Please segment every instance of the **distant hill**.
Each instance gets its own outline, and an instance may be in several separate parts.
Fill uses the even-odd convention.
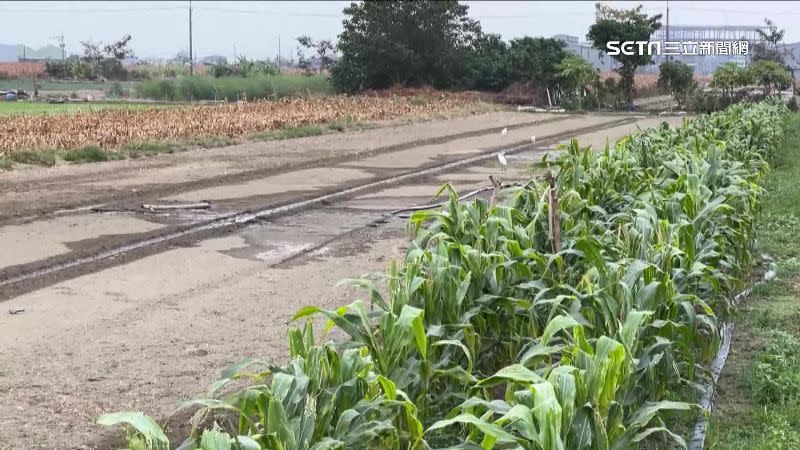
[[[60,59],[62,56],[62,52],[59,46],[49,45],[36,49],[19,44],[0,44],[0,62],[16,62],[19,58],[34,59]]]

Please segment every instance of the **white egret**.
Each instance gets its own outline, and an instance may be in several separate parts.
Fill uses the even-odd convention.
[[[501,165],[501,171],[505,171],[507,168],[507,161],[502,151],[497,153],[497,158]]]
[[[506,135],[508,131],[507,127],[506,127],[501,130],[501,135]]]

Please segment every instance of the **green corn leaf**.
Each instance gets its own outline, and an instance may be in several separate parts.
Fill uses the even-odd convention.
[[[498,442],[505,443],[516,443],[516,438],[497,425],[486,421],[469,414],[461,414],[451,419],[437,421],[426,430],[426,433],[450,426],[454,424],[458,424],[471,425],[475,427],[486,436],[490,436]]]
[[[231,450],[231,437],[226,433],[212,429],[208,429],[203,432],[201,437],[199,450]]]
[[[136,430],[144,441],[145,445],[148,450],[169,450],[170,444],[168,439],[158,424],[151,418],[139,412],[117,412],[119,413],[104,414],[100,415],[96,421],[99,425],[110,426],[122,425],[129,426]]]
[[[489,387],[510,382],[525,384],[533,384],[545,381],[544,378],[520,364],[516,364],[502,368],[494,375],[478,382],[478,386],[485,387]]]

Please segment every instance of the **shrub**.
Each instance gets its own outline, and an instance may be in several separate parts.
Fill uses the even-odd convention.
[[[660,64],[659,69],[658,85],[663,91],[672,95],[677,102],[679,107],[682,107],[686,102],[691,92],[696,89],[697,85],[693,78],[694,73],[692,68],[686,64],[679,61],[666,61]]]
[[[106,161],[110,159],[109,154],[98,146],[95,145],[91,146],[86,146],[73,150],[69,150],[64,153],[63,158],[65,161],[78,163],[79,162],[95,162]]]
[[[800,373],[798,369],[800,365],[800,341],[790,334],[782,331],[774,331],[770,334],[768,344],[755,366],[752,383],[755,396],[761,403],[785,403],[800,399]]]
[[[139,92],[144,98],[188,101],[193,100],[211,100],[264,99],[290,97],[298,97],[312,95],[326,95],[330,93],[331,87],[327,79],[321,76],[311,76],[277,75],[278,76],[234,77],[211,78],[207,77],[187,77],[174,80],[152,80],[142,82],[139,87]]]

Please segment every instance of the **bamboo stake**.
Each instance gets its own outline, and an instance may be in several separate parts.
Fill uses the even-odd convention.
[[[499,178],[495,179],[494,175],[490,175],[489,178],[494,188],[491,198],[490,197],[489,209],[493,208],[499,199],[500,191],[502,186],[502,182]]]
[[[556,253],[560,252],[561,246],[561,234],[560,219],[557,189],[555,183],[555,179],[551,171],[548,171],[546,176],[549,183],[549,235],[552,245],[553,253]]]

